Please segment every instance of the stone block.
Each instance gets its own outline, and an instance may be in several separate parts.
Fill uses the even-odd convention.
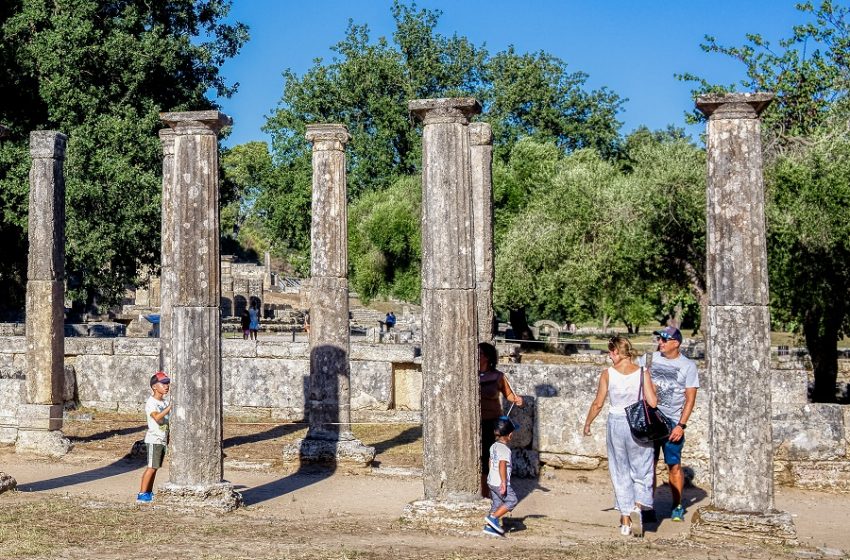
[[[788,404],[792,403],[803,404],[808,401],[807,393],[808,387],[808,373],[805,368],[779,368],[773,367],[770,372],[771,376],[771,401],[773,405],[780,404]]]
[[[246,358],[257,357],[257,342],[252,340],[236,339],[222,339],[222,358],[228,358],[233,357]]]
[[[73,448],[73,444],[59,431],[29,430],[19,429],[16,444],[16,453],[28,453],[57,458],[64,456]]]
[[[846,429],[844,422],[844,407],[840,405],[822,404],[807,404],[803,405],[778,403],[774,405],[772,417],[772,434],[775,453],[773,458],[783,460],[800,460],[817,461],[843,459],[847,458]]]
[[[74,401],[76,390],[76,382],[75,371],[73,365],[65,364],[63,370],[64,378],[62,399],[63,403]]]
[[[256,354],[258,358],[264,358],[307,359],[309,355],[309,346],[307,343],[295,342],[271,342],[261,341],[256,343]]]
[[[793,461],[785,463],[785,467],[789,476],[787,482],[796,487],[801,488],[820,491],[841,492],[850,492],[850,461],[843,460],[839,461]]]
[[[108,355],[113,354],[113,339],[107,338],[93,338],[69,337],[65,339],[65,355],[70,356],[91,354]]]
[[[159,364],[158,356],[136,355],[79,355],[75,361],[75,367],[78,398],[83,405],[88,406],[95,402],[120,403],[131,404],[144,403],[150,394],[150,376],[157,371]]]
[[[572,470],[594,470],[600,467],[604,462],[601,458],[567,454],[540,452],[539,457],[540,463],[557,468]]]
[[[0,417],[0,444],[13,444],[17,441],[18,429],[16,426],[3,426],[8,421],[1,416]]]
[[[128,355],[135,356],[159,356],[160,348],[160,340],[155,338],[136,338],[120,337],[113,340],[113,351],[116,356],[124,356]]]
[[[393,364],[386,362],[376,362],[350,361],[350,383],[351,409],[387,410],[391,406],[393,386]]]
[[[19,430],[34,430],[53,431],[60,430],[62,426],[64,414],[64,407],[60,404],[52,405],[30,404],[20,403],[17,408],[17,413]]]
[[[537,399],[537,422],[538,428],[532,448],[543,453],[567,454],[587,457],[606,458],[606,433],[605,422],[608,407],[607,403],[592,426],[590,436],[584,436],[582,431],[588,408],[593,397],[587,396],[584,403],[575,395],[570,398],[565,397],[541,398]]]
[[[307,360],[298,360],[259,358],[227,358],[222,360],[223,380],[223,404],[230,406],[234,405],[277,409],[298,410],[303,414],[306,388],[305,384],[309,374],[309,366]]]
[[[351,359],[362,361],[381,361],[397,363],[413,363],[415,355],[415,346],[412,344],[385,344],[363,343],[351,344]]]
[[[26,340],[24,336],[4,336],[0,338],[0,353],[9,354],[22,354],[26,353]]]
[[[17,367],[14,354],[0,354],[0,379],[25,379],[25,369],[23,368]]]
[[[423,379],[421,369],[413,364],[395,364],[393,368],[393,405],[396,410],[403,411],[421,411],[422,407],[422,387]]]

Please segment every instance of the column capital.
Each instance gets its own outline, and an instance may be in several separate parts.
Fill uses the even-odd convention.
[[[159,114],[160,120],[173,129],[176,135],[201,135],[210,134],[217,135],[224,126],[232,125],[232,119],[228,116],[216,110],[208,110],[206,111],[168,112],[163,112]]]
[[[474,146],[485,145],[492,145],[493,141],[493,135],[491,125],[487,123],[479,122],[469,124],[470,145]]]
[[[408,101],[408,110],[426,125],[432,124],[453,123],[468,124],[470,117],[481,112],[481,104],[474,98],[468,97],[452,98],[422,99]]]
[[[337,150],[342,151],[351,138],[347,128],[344,124],[327,123],[321,124],[311,124],[306,126],[306,132],[305,136],[308,142],[313,143],[313,151],[328,150]]]
[[[58,131],[34,131],[30,133],[30,154],[33,159],[41,159],[50,158],[64,161],[67,142],[67,136]]]
[[[756,119],[764,111],[774,98],[774,94],[769,92],[755,92],[749,93],[706,94],[698,97],[696,101],[696,108],[711,120],[720,119]]]
[[[176,134],[174,129],[169,127],[161,129],[158,132],[164,156],[174,156],[174,143]]]

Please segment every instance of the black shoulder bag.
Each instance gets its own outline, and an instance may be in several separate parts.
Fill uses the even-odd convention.
[[[634,438],[641,443],[649,443],[669,437],[671,431],[666,416],[656,408],[648,405],[643,397],[644,369],[641,366],[638,398],[637,402],[625,408],[628,423]]]

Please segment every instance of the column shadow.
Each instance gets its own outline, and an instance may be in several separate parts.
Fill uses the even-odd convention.
[[[26,492],[35,492],[52,490],[120,475],[137,470],[144,465],[144,460],[136,456],[131,452],[110,464],[87,471],[62,476],[46,480],[17,485],[17,489]]]

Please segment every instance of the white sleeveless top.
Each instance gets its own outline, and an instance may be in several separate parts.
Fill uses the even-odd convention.
[[[625,407],[637,402],[642,376],[642,369],[637,370],[631,374],[625,375],[619,372],[613,367],[608,367],[608,376],[609,415],[625,416]]]

